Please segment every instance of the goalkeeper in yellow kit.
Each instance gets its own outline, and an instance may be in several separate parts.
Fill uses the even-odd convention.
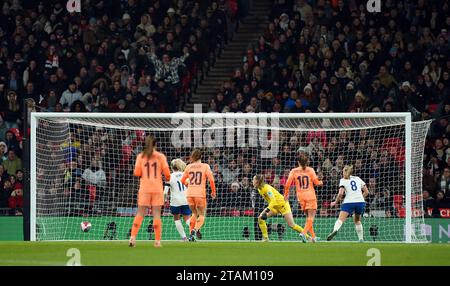
[[[283,215],[289,227],[298,232],[299,233],[303,233],[303,228],[295,223],[293,217],[290,206],[289,202],[274,188],[268,184],[264,183],[264,177],[261,175],[257,175],[253,177],[253,186],[257,189],[259,193],[269,205],[263,211],[258,218],[258,223],[262,233],[263,241],[268,241],[268,229],[265,220],[270,217],[279,214]],[[303,242],[307,242],[304,239]],[[308,236],[305,238],[309,238]]]

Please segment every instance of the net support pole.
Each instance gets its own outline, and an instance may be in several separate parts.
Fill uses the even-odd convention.
[[[412,243],[412,199],[411,195],[412,191],[411,189],[412,185],[411,178],[412,180],[412,172],[411,165],[412,161],[411,157],[412,151],[412,131],[411,114],[407,112],[405,119],[405,169],[404,167],[405,173],[405,206],[406,210],[405,225],[405,243]]]
[[[30,121],[30,182],[30,223],[29,227],[30,239],[32,241],[36,241],[36,153],[37,149],[36,142],[36,137],[37,119],[35,116],[36,113],[32,112]]]
[[[27,100],[25,99],[22,104],[23,104],[23,115],[22,128],[23,132],[22,143],[22,155],[23,165],[22,163],[23,181],[24,183],[23,186],[23,241],[30,241],[30,190],[30,175],[29,170],[30,150],[29,146],[28,125],[28,109]]]

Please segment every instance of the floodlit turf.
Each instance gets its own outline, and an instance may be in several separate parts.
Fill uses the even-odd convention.
[[[129,248],[124,240],[115,242],[0,242],[0,265],[65,265],[69,259],[66,252],[71,248],[76,248],[80,250],[82,265],[192,265],[252,266],[263,265],[294,265],[319,265],[364,266],[370,258],[366,252],[371,248],[376,248],[380,250],[381,256],[381,265],[450,265],[450,244],[413,244],[343,243],[320,243],[312,244],[272,242],[268,243],[256,242],[199,242],[193,243],[171,242],[163,242],[163,248],[155,249],[151,242],[138,242],[136,248]]]

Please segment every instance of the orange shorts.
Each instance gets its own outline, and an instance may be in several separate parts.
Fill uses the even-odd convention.
[[[317,200],[315,199],[302,199],[304,200],[299,200],[299,205],[300,203],[301,208],[303,211],[308,210],[317,210]]]
[[[187,201],[189,206],[192,207],[206,207],[207,203],[206,198],[198,197],[187,197]]]
[[[164,205],[164,200],[163,193],[159,193],[139,192],[138,195],[138,206],[160,206]]]

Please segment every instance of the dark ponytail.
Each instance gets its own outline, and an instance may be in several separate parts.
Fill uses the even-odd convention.
[[[144,150],[143,148],[143,153],[145,157],[149,158],[151,157],[156,146],[156,142],[155,138],[151,135],[150,135],[146,137],[145,141]]]

